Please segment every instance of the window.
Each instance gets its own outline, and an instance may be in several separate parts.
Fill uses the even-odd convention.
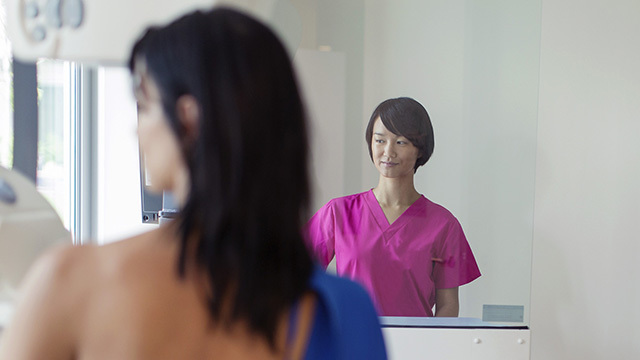
[[[75,125],[78,114],[76,110],[80,93],[77,80],[78,69],[74,63],[63,61],[42,59],[37,61],[38,143],[37,176],[36,187],[51,204],[58,213],[66,228],[72,231],[75,220],[73,201],[76,190],[74,173],[76,173],[77,167],[72,149],[79,138],[75,135]],[[0,167],[13,168],[13,144],[14,140],[13,117],[14,112],[13,89],[12,52],[6,29],[6,13],[4,1],[0,0]]]
[[[37,188],[55,209],[66,227],[71,231],[75,243],[91,241],[101,243],[113,241],[153,227],[142,223],[140,215],[140,189],[135,104],[132,97],[128,71],[124,68],[85,68],[72,62],[39,58],[37,65],[38,141],[37,170]],[[6,31],[6,17],[4,1],[0,0],[0,166],[13,168],[13,82],[11,46]]]
[[[71,150],[73,144],[76,140],[74,133],[77,100],[79,96],[79,91],[74,80],[77,69],[75,64],[67,61],[51,60],[42,59],[37,62],[38,126],[38,147],[37,188],[49,201],[58,213],[67,229],[74,230],[72,225],[74,221],[72,217],[73,209],[72,202],[76,187],[73,175],[77,166]]]

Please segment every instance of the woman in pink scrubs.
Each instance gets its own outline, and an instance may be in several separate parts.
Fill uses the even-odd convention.
[[[338,274],[357,280],[370,292],[381,316],[434,316],[433,310],[435,305],[435,316],[456,317],[459,311],[458,287],[480,277],[480,272],[460,224],[448,210],[422,196],[414,187],[414,175],[418,168],[427,162],[434,150],[434,135],[429,115],[421,104],[410,98],[397,98],[384,101],[373,112],[366,131],[366,138],[371,158],[380,175],[378,185],[369,191],[333,199],[320,209],[307,224],[307,240],[318,261],[326,267],[335,255]]]

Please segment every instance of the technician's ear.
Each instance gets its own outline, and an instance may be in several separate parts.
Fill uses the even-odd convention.
[[[177,101],[176,108],[178,118],[184,130],[183,137],[189,142],[193,141],[197,138],[199,127],[200,112],[198,103],[194,96],[187,94],[179,97]]]

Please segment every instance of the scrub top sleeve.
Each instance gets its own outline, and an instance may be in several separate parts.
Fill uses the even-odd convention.
[[[480,272],[473,254],[462,229],[458,221],[454,218],[449,224],[446,232],[434,259],[433,260],[433,277],[436,290],[437,289],[451,288],[463,285],[472,281],[480,276]]]
[[[305,238],[308,247],[314,257],[325,269],[334,257],[335,245],[334,231],[335,227],[335,218],[332,204],[332,200],[316,212],[312,218],[308,222],[305,227]]]

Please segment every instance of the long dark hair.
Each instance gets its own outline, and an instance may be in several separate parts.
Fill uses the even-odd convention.
[[[246,320],[253,332],[266,337],[275,350],[275,330],[280,317],[306,289],[313,265],[302,238],[301,229],[307,214],[309,201],[308,146],[306,118],[290,59],[284,47],[271,30],[256,20],[232,9],[217,8],[210,11],[191,13],[163,27],[149,29],[133,48],[129,64],[132,73],[138,61],[146,63],[147,73],[159,87],[165,113],[178,139],[183,139],[186,132],[178,120],[175,104],[180,96],[189,94],[197,100],[200,112],[198,136],[194,143],[183,141],[183,154],[190,173],[190,191],[178,218],[181,245],[177,266],[179,276],[184,277],[187,268],[194,264],[208,276],[211,288],[208,305],[212,319],[228,326],[238,320]]]
[[[373,160],[371,145],[375,121],[380,118],[383,124],[388,130],[397,135],[403,136],[419,149],[420,155],[414,166],[414,173],[429,160],[434,150],[435,145],[433,128],[427,110],[417,101],[408,97],[400,97],[386,100],[379,104],[373,112],[370,118],[365,134],[365,140],[367,141],[369,153],[372,160]]]

